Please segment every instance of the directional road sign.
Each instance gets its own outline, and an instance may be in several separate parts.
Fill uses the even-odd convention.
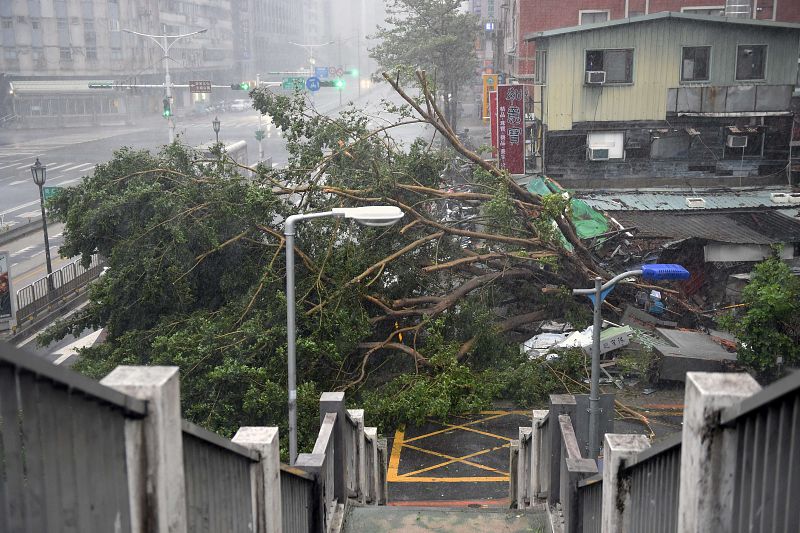
[[[309,77],[306,81],[305,85],[307,89],[313,92],[315,92],[319,90],[320,86],[320,82],[319,78],[315,77]]]
[[[47,187],[43,187],[43,196],[45,200],[47,200],[57,195],[61,188],[56,186],[45,186]]]
[[[329,77],[329,68],[327,67],[316,67],[315,70],[315,76],[316,78],[325,79]]]
[[[211,81],[189,81],[189,85],[190,93],[211,93],[212,83]]]
[[[291,90],[296,89],[301,89],[305,87],[305,83],[306,81],[304,77],[290,77],[288,78],[284,78],[282,82],[282,88]]]

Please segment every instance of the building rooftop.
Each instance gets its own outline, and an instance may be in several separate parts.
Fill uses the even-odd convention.
[[[761,188],[681,191],[669,190],[602,190],[590,192],[578,192],[574,196],[581,199],[594,208],[603,211],[629,211],[633,210],[650,211],[687,211],[697,212],[726,209],[771,208],[785,210],[789,213],[796,209],[794,205],[774,202],[771,196],[775,193],[791,193],[784,187],[759,187]],[[703,207],[690,207],[686,198],[700,198],[704,200]]]
[[[794,30],[800,31],[800,24],[733,17],[723,17],[715,15],[703,15],[675,12],[661,12],[630,18],[613,20],[531,33],[523,37],[527,41],[598,29],[655,21],[665,19],[671,19],[695,21],[706,23],[717,23]]]

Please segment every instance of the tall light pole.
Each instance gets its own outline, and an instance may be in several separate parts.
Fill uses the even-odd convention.
[[[328,41],[328,42],[316,44],[304,44],[300,43],[290,42],[288,43],[302,48],[307,51],[309,64],[310,71],[310,75],[313,75],[314,72],[315,62],[313,54],[314,48],[331,45],[335,41]]]
[[[165,72],[165,90],[166,98],[170,104],[170,109],[172,109],[172,84],[169,69],[169,58],[168,54],[171,47],[180,39],[191,36],[205,33],[208,29],[203,29],[193,32],[175,35],[154,35],[142,33],[127,29],[123,29],[124,32],[140,36],[149,38],[161,48],[164,54],[163,61]],[[167,118],[168,124],[169,144],[173,143],[175,139],[175,126],[171,113]]]
[[[286,280],[288,384],[289,436],[289,453],[290,465],[294,465],[297,455],[297,419],[296,404],[297,400],[296,385],[296,339],[294,249],[295,224],[303,220],[325,217],[342,217],[352,219],[364,225],[371,226],[390,226],[402,218],[404,214],[402,210],[393,206],[366,206],[354,208],[335,208],[330,211],[314,213],[291,215],[286,220],[284,229],[286,252]]]
[[[45,249],[46,264],[48,276],[48,291],[54,290],[52,276],[52,267],[50,250],[47,224],[44,203],[43,186],[46,181],[46,166],[41,164],[37,156],[35,163],[30,168],[34,183],[38,186],[39,190],[41,212],[42,216],[43,229]]]
[[[683,266],[675,264],[649,264],[637,270],[627,271],[614,277],[604,284],[600,277],[595,278],[595,287],[587,289],[573,289],[572,293],[576,295],[586,295],[593,301],[593,331],[591,381],[589,401],[589,458],[596,460],[599,454],[600,443],[599,426],[599,412],[600,337],[602,322],[602,303],[606,296],[620,280],[634,276],[640,276],[644,279],[656,281],[662,280],[682,280],[690,278],[690,274]]]

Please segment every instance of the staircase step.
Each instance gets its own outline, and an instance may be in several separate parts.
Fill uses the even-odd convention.
[[[426,532],[461,533],[489,532],[494,533],[550,533],[550,528],[547,513],[542,510],[526,510],[487,508],[480,509],[466,508],[369,506],[359,507],[353,506],[349,510],[341,533],[422,533]]]

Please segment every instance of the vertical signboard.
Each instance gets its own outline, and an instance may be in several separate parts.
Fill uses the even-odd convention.
[[[485,119],[489,118],[489,94],[491,91],[495,91],[498,85],[498,74],[483,74],[482,78],[483,82],[482,103],[482,118]]]
[[[10,267],[10,254],[5,251],[0,251],[0,330],[9,328],[13,312]]]
[[[490,102],[490,124],[491,136],[492,156],[497,157],[498,140],[497,105],[497,91],[492,91],[489,96]]]
[[[500,168],[507,170],[512,174],[525,174],[524,160],[525,136],[523,119],[524,115],[524,87],[520,85],[499,85],[497,89],[497,112],[498,118],[497,123],[498,161]]]

